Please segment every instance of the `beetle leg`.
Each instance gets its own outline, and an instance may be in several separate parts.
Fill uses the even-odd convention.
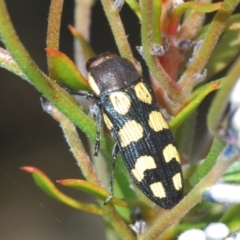
[[[100,150],[100,146],[101,134],[100,136],[101,130],[102,118],[99,106],[95,105],[94,108],[94,113],[96,117],[97,132],[96,133],[96,141],[94,151],[94,156],[98,156],[99,148]]]
[[[109,191],[109,195],[105,201],[104,200],[104,205],[108,204],[111,200],[114,195],[114,186],[113,188],[114,182],[114,177],[115,167],[117,155],[119,151],[118,145],[116,142],[113,148],[112,155],[113,159],[112,166],[112,169],[110,183]]]

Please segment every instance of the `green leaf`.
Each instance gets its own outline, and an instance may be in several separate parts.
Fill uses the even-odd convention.
[[[240,162],[236,162],[230,166],[228,170],[227,170],[223,176],[224,181],[229,182],[240,183]]]
[[[216,90],[221,87],[220,86],[221,81],[219,79],[218,81],[214,81],[204,85],[199,88],[192,94],[188,104],[186,107],[184,107],[182,111],[178,114],[169,122],[169,126],[172,131],[176,130],[197,108],[208,94],[215,90]]]
[[[78,39],[79,43],[80,44],[82,49],[82,53],[85,59],[87,60],[96,55],[90,44],[86,41],[83,37],[72,25],[68,25],[68,27],[73,36]]]
[[[141,19],[141,12],[139,4],[137,0],[125,0],[125,1],[136,15],[139,19],[140,21]]]
[[[219,221],[223,223],[227,224],[231,232],[234,232],[239,230],[240,218],[239,220],[240,208],[240,204],[236,204],[229,208],[227,211]]]
[[[46,51],[52,64],[53,68],[51,71],[53,79],[57,80],[64,84],[66,86],[72,89],[77,90],[84,90],[89,91],[90,89],[88,82],[82,75],[70,58],[69,58],[64,54],[59,51],[52,49],[46,49]]]
[[[222,2],[212,3],[207,3],[195,2],[189,1],[191,2],[186,2],[178,5],[173,11],[173,15],[177,14],[175,15],[181,16],[185,10],[194,10],[198,12],[208,13],[219,10],[222,6],[223,3]]]
[[[96,186],[86,181],[77,179],[67,179],[65,180],[57,180],[57,182],[65,186],[66,186],[83,191],[92,195],[99,199],[104,201],[109,195],[109,193],[104,189]],[[123,207],[124,207],[136,206],[140,204],[136,201],[124,201],[119,199],[115,197],[113,197],[110,203],[116,205]]]
[[[24,166],[26,167],[21,167],[21,169],[27,172],[31,173],[34,180],[38,187],[39,187],[46,193],[53,198],[74,208],[98,215],[102,215],[103,213],[101,209],[97,206],[93,204],[89,204],[83,203],[72,198],[59,191],[48,177],[40,170],[34,167],[28,166]]]

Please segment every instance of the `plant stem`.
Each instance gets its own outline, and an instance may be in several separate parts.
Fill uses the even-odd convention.
[[[93,184],[97,186],[101,186],[100,181],[97,176],[93,166],[88,155],[85,150],[79,137],[74,124],[67,118],[62,114],[59,111],[58,115],[60,115],[59,121],[65,137],[70,147],[70,149],[82,171],[83,175],[86,179],[88,181]]]
[[[0,67],[7,69],[7,70],[12,72],[23,79],[31,83],[29,80],[19,67],[15,61],[9,53],[9,52],[2,48],[0,48]]]
[[[62,12],[63,4],[63,0],[51,0],[51,5],[50,5],[48,21],[47,38],[47,48],[58,50],[59,46],[59,37],[60,27]]]
[[[94,4],[94,0],[75,0],[74,15],[74,26],[76,29],[78,33],[80,33],[86,42],[89,42],[90,36],[91,11],[92,5]],[[87,76],[86,65],[86,61],[89,59],[85,59],[84,51],[83,47],[79,41],[75,36],[74,38],[74,57],[75,63],[80,71],[84,76]]]
[[[225,0],[222,7],[216,14],[213,20],[210,25],[203,42],[197,53],[195,54],[194,58],[191,62],[179,81],[180,86],[183,88],[186,95],[190,95],[192,91],[193,84],[192,83],[195,74],[200,74],[203,70],[212,53],[212,52],[226,25],[226,23],[231,14],[235,9],[239,2],[239,0]]]
[[[127,39],[128,39],[126,35],[125,30],[122,23],[118,10],[114,9],[113,6],[113,1],[111,0],[101,0],[104,10],[105,13],[111,28],[113,34],[115,39],[116,44],[119,50],[121,56],[128,59],[129,60],[134,64],[136,64],[136,62],[134,58],[129,44]]]
[[[199,31],[199,30],[203,24],[205,19],[205,14],[199,12],[193,11],[191,11],[190,14],[189,14],[181,27],[181,28],[177,34],[177,37],[178,41],[186,40],[190,40],[194,39],[197,35]],[[202,0],[201,3],[211,3],[211,0]]]
[[[101,185],[100,181],[97,176],[95,171],[89,158],[80,140],[79,139],[76,129],[73,123],[67,118],[61,114],[60,121],[61,126],[65,136],[73,154],[77,161],[86,179],[91,183],[99,187],[101,187]],[[127,239],[134,239],[134,238],[133,234],[129,228],[116,211],[114,207],[110,204],[104,206],[101,201],[100,204],[101,205],[104,212],[104,215],[108,222],[109,222],[122,238]]]
[[[143,50],[144,59],[145,59],[147,65],[154,76],[160,83],[165,90],[166,90],[167,94],[172,97],[172,93],[176,93],[176,92],[180,91],[176,83],[172,81],[170,77],[163,68],[159,62],[159,61],[156,55],[152,55],[151,52],[153,41],[152,30],[153,32],[152,25],[152,8],[153,10],[152,2],[148,0],[140,0],[141,8],[141,14],[142,18],[141,25],[141,34]]]
[[[51,0],[50,8],[49,13],[48,23],[47,36],[47,41],[46,39],[47,44],[47,48],[58,50],[59,46],[59,37],[60,27],[62,12],[63,4],[63,0]],[[47,56],[48,67],[50,78],[52,74],[51,74],[53,66],[52,65],[48,55]]]

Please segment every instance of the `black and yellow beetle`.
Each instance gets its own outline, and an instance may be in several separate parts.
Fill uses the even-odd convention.
[[[183,178],[181,168],[180,158],[175,146],[173,137],[169,129],[167,124],[163,118],[156,100],[152,89],[143,79],[138,73],[130,61],[113,53],[107,52],[90,59],[87,63],[87,69],[89,73],[89,83],[95,95],[105,123],[116,142],[113,155],[114,161],[119,150],[128,170],[136,184],[145,195],[155,203],[166,209],[170,209],[182,199],[183,195]],[[100,140],[98,131],[98,137],[96,153],[97,153]],[[113,194],[111,189],[110,197]]]

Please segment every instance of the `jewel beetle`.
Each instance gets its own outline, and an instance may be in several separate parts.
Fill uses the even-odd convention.
[[[113,162],[119,151],[125,164],[129,172],[135,183],[144,194],[156,204],[166,209],[170,209],[182,199],[183,195],[183,178],[180,159],[178,152],[175,146],[174,139],[168,125],[162,115],[154,93],[150,85],[144,81],[143,77],[139,74],[132,63],[128,60],[108,51],[92,58],[87,62],[88,78],[89,84],[94,93],[101,115],[107,128],[109,129],[116,142],[113,153]],[[98,151],[100,138],[100,127],[98,127],[97,139],[95,153]],[[113,189],[110,185],[110,197],[107,202],[110,200],[113,194]]]

